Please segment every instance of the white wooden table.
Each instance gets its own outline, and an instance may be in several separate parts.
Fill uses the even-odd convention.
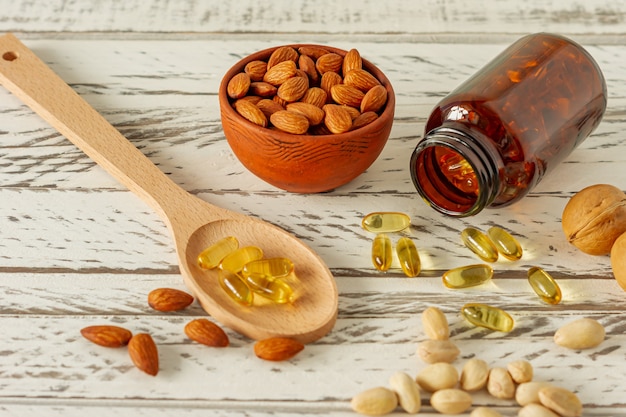
[[[41,416],[125,415],[230,416],[353,415],[348,400],[363,389],[385,384],[395,370],[415,375],[425,366],[414,354],[423,336],[420,313],[430,305],[442,307],[451,324],[452,338],[463,352],[454,365],[476,356],[497,367],[520,358],[532,362],[536,380],[547,380],[577,392],[588,415],[626,415],[626,338],[625,334],[626,296],[612,277],[609,258],[586,256],[567,243],[560,228],[560,214],[570,195],[588,185],[607,182],[626,189],[626,4],[623,0],[569,1],[382,1],[338,2],[334,0],[300,1],[129,1],[35,2],[0,0],[0,33],[13,32],[179,185],[211,203],[270,221],[296,234],[314,248],[331,268],[339,289],[339,318],[332,332],[288,362],[268,363],[253,356],[253,341],[228,330],[232,347],[214,350],[189,341],[181,330],[190,319],[207,316],[197,304],[179,313],[158,313],[147,307],[146,294],[158,286],[184,289],[170,236],[158,216],[3,88],[0,93],[0,415]],[[538,30],[562,33],[583,44],[597,60],[607,79],[609,102],[605,118],[595,133],[527,197],[514,206],[463,219],[446,218],[426,206],[415,193],[408,170],[408,156],[423,133],[424,122],[434,103],[518,37]],[[326,194],[292,195],[259,181],[236,160],[223,137],[216,93],[222,74],[242,56],[263,48],[292,42],[311,42],[358,50],[387,74],[397,94],[396,118],[388,144],[373,166],[351,183]],[[440,284],[442,271],[478,261],[460,242],[459,233],[466,225],[484,229],[497,223],[518,236],[526,252],[521,262],[499,261],[493,283],[462,291],[447,290]],[[378,211],[403,211],[413,218],[410,234],[420,249],[424,270],[419,278],[405,279],[396,265],[384,275],[372,269],[369,254],[372,235],[359,227],[363,214]],[[78,333],[84,326],[108,323],[152,334],[160,350],[160,375],[150,377],[133,367],[124,349],[105,349],[89,343]],[[607,329],[607,339],[596,349],[570,352],[553,344],[552,335],[560,325],[582,316],[597,318]],[[468,301],[484,301],[507,309],[516,319],[516,327],[509,335],[473,328],[459,317],[459,308]],[[564,291],[564,301],[555,307],[544,304],[529,290],[525,271],[537,264],[557,277]],[[491,405],[507,415],[516,415],[518,406],[481,392],[473,395],[475,405]],[[433,413],[424,394],[423,413]]]

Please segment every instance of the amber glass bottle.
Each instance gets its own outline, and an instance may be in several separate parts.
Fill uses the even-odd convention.
[[[412,180],[421,196],[436,210],[452,216],[469,216],[477,213],[486,207],[502,207],[517,201],[529,192],[549,170],[566,157],[597,127],[605,111],[607,99],[605,80],[596,62],[582,47],[568,39],[552,34],[541,33],[523,37],[510,46],[436,105],[426,124],[424,137],[418,144],[411,157],[410,166]]]

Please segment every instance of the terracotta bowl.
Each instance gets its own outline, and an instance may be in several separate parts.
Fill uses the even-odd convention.
[[[390,82],[384,74],[373,64],[363,58],[363,68],[376,77],[387,90],[387,102],[376,120],[365,126],[345,133],[324,135],[290,134],[271,127],[265,128],[248,121],[236,112],[227,93],[228,81],[235,75],[243,71],[246,64],[255,60],[267,61],[272,52],[279,47],[275,47],[251,54],[235,64],[223,77],[219,91],[219,99],[222,125],[225,136],[233,152],[245,167],[258,177],[270,184],[287,191],[301,193],[314,193],[332,190],[349,182],[365,171],[379,156],[388,139],[394,118],[395,96]],[[326,46],[319,45],[326,50],[345,56],[346,51]],[[296,49],[302,46],[319,46],[317,45],[289,45]]]

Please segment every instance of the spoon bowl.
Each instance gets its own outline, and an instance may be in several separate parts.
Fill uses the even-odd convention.
[[[305,244],[287,231],[264,221],[212,205],[186,192],[172,181],[12,34],[0,36],[0,83],[20,99],[113,176],[152,207],[163,220],[172,234],[182,276],[186,285],[204,309],[220,323],[251,338],[288,337],[307,343],[321,338],[331,330],[337,318],[338,294],[333,276],[319,256]],[[299,281],[294,285],[295,301],[287,305],[262,302],[246,307],[234,302],[220,287],[216,270],[202,270],[197,264],[197,256],[204,249],[226,236],[235,236],[242,246],[253,245],[261,248],[266,257],[287,257],[293,261]]]

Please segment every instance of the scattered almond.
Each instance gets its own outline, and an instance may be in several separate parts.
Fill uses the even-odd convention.
[[[114,348],[126,346],[133,335],[129,330],[118,326],[108,325],[95,325],[83,328],[80,332],[83,337],[92,342],[101,346]]]
[[[507,364],[507,369],[513,380],[516,384],[520,384],[531,381],[533,378],[534,371],[532,366],[529,361],[521,360],[517,360]]]
[[[360,414],[371,416],[381,416],[392,412],[398,406],[398,398],[395,392],[385,387],[375,387],[362,392],[353,397],[351,401],[351,406],[354,411]]]
[[[192,340],[205,345],[213,347],[225,347],[229,346],[229,338],[222,328],[213,322],[205,318],[195,319],[186,324],[184,330],[185,334]]]
[[[457,369],[452,365],[446,362],[440,362],[438,363],[434,363],[427,366],[419,372],[416,378],[416,381],[421,388],[429,392],[435,392],[442,389],[453,388],[455,387],[459,379],[459,375]]]
[[[422,314],[422,323],[424,332],[429,339],[436,340],[449,340],[449,327],[447,319],[442,310],[437,307],[432,306],[425,309]]]
[[[262,359],[270,361],[283,361],[292,358],[304,349],[304,345],[294,339],[281,337],[274,337],[255,342],[254,351],[256,356]]]
[[[445,414],[459,414],[464,412],[470,408],[472,404],[472,399],[471,395],[464,391],[456,388],[449,389],[444,389],[433,393],[430,399],[430,403],[433,408],[440,413]]]
[[[490,369],[487,384],[487,391],[493,396],[500,399],[513,399],[515,395],[515,385],[507,369],[500,367],[495,367]]]
[[[464,365],[461,372],[460,381],[461,388],[467,391],[478,391],[486,386],[489,374],[489,367],[486,361],[476,358],[470,358]]]
[[[605,337],[605,328],[597,321],[590,318],[581,318],[568,323],[557,330],[554,336],[554,340],[557,345],[571,349],[586,349],[595,347],[602,343]]]
[[[449,340],[425,340],[418,345],[417,352],[418,357],[423,361],[430,364],[440,362],[444,362],[451,363],[457,358],[460,353],[460,351],[456,345]]]
[[[421,396],[419,387],[415,380],[407,374],[403,372],[397,372],[391,376],[389,382],[391,388],[396,394],[398,398],[398,401],[403,410],[410,414],[414,414],[418,413],[421,407]]]
[[[563,417],[578,417],[582,415],[583,408],[580,399],[572,392],[566,389],[554,386],[548,386],[540,389],[538,392],[539,399],[541,404],[559,415]]]
[[[159,370],[159,360],[157,347],[150,335],[145,333],[141,333],[133,336],[128,343],[128,350],[130,358],[136,367],[149,375],[156,376]]]
[[[190,305],[194,300],[193,296],[183,291],[172,288],[159,288],[152,291],[148,294],[148,302],[149,306],[158,311],[165,312],[170,312],[184,309]]]

